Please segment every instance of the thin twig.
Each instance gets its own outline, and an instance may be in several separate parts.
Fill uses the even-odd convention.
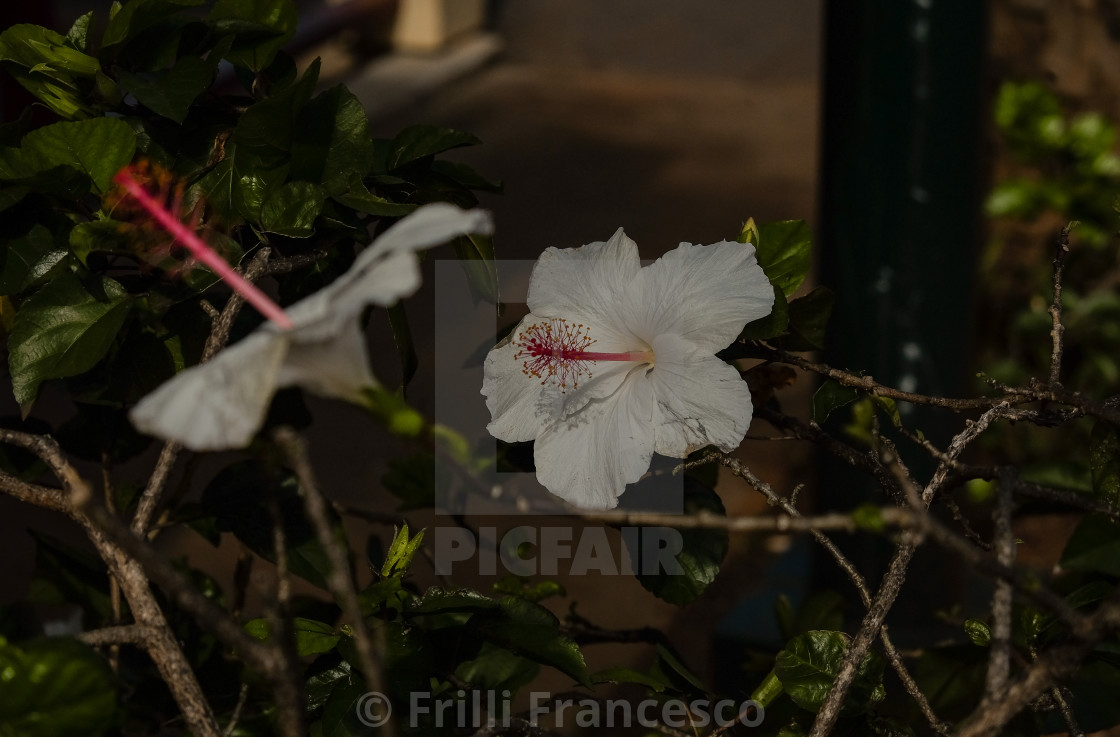
[[[328,507],[315,478],[304,441],[289,427],[280,427],[273,434],[273,438],[284,453],[297,477],[306,512],[318,539],[327,554],[331,567],[327,580],[328,586],[352,625],[363,672],[372,692],[385,693],[381,658],[375,649],[372,635],[363,616],[359,599],[353,583],[347,552],[337,538],[328,517]],[[389,737],[393,737],[392,723],[382,711],[386,706],[377,699],[378,721],[382,723],[381,731]]]
[[[992,624],[988,666],[985,685],[984,701],[993,702],[1000,700],[1010,678],[1012,619],[1012,586],[1005,580],[997,578],[991,602]],[[1012,528],[1012,501],[1011,490],[1008,484],[1000,483],[998,487],[994,518],[994,543],[998,562],[1011,567],[1015,557],[1015,540]]]
[[[1052,318],[1052,327],[1051,331],[1052,345],[1049,378],[1049,386],[1054,387],[1060,386],[1060,376],[1063,353],[1063,341],[1064,327],[1062,321],[1062,295],[1063,277],[1066,258],[1070,250],[1069,243],[1069,233],[1074,223],[1069,223],[1062,230],[1056,248],[1055,256],[1053,260],[1053,289],[1052,302],[1048,311]]]

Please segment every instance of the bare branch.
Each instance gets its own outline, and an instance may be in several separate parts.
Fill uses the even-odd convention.
[[[1055,256],[1053,262],[1053,291],[1052,302],[1048,311],[1052,319],[1052,328],[1051,332],[1052,344],[1049,379],[1049,386],[1054,387],[1060,386],[1060,376],[1063,353],[1063,340],[1064,328],[1062,322],[1062,282],[1066,258],[1069,252],[1069,233],[1074,223],[1069,223],[1062,230],[1056,248]]]
[[[304,441],[291,428],[283,427],[273,432],[273,438],[285,454],[297,477],[306,512],[315,530],[317,539],[326,551],[331,564],[331,570],[327,580],[328,585],[352,625],[363,672],[372,691],[384,693],[382,669],[382,661],[375,649],[372,636],[363,616],[359,599],[353,583],[347,552],[337,538],[328,518],[327,504],[319,488],[312,469]],[[392,723],[385,717],[381,731],[392,737]],[[376,707],[380,717],[384,705],[377,700]]]

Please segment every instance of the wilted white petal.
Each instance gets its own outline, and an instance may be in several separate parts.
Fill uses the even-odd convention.
[[[639,377],[621,384],[614,394],[588,403],[581,412],[551,425],[536,439],[535,458],[538,480],[551,492],[583,509],[607,509],[615,507],[626,484],[635,482],[648,470],[655,444],[655,402],[651,384]]]
[[[363,401],[363,389],[376,386],[376,381],[369,366],[367,347],[364,334],[357,320],[352,318],[335,336],[317,341],[293,341],[278,373],[277,387],[298,385],[318,395],[356,402]]]
[[[353,269],[330,285],[290,306],[286,311],[296,326],[291,332],[295,341],[319,341],[337,334],[355,322],[367,305],[390,306],[403,297],[409,296],[417,290],[421,282],[421,275],[415,255],[401,251],[386,254],[358,273]],[[347,280],[343,288],[335,288],[343,279]],[[277,332],[279,328],[272,325],[267,329]]]
[[[640,287],[639,276],[641,265],[636,244],[619,228],[610,241],[592,243],[576,249],[548,248],[540,257],[531,274],[527,303],[532,313],[550,317],[561,317],[573,323],[583,322],[592,326],[594,337],[604,345],[613,346],[602,350],[621,350],[614,346],[628,336],[620,328],[620,309],[623,304],[638,304],[640,300],[630,292]]]
[[[676,333],[712,354],[726,347],[735,340],[746,323],[770,315],[774,300],[773,289],[756,259],[754,246],[725,241],[714,245],[700,246],[684,243],[642,270],[643,288],[639,293],[643,302],[642,308],[625,314],[637,314],[640,318],[630,327],[639,334],[651,338],[662,333]]]
[[[142,432],[179,443],[193,450],[220,450],[247,446],[263,422],[277,383],[277,374],[289,347],[286,335],[258,331],[234,345],[225,349],[209,362],[184,370],[141,400],[130,412],[130,420]]]
[[[419,208],[387,229],[360,256],[354,267],[363,268],[363,259],[372,259],[386,252],[401,250],[410,252],[428,248],[445,243],[455,237],[468,234],[489,235],[493,229],[492,221],[488,212],[481,210],[464,210],[448,203],[430,203]]]
[[[749,389],[736,369],[686,339],[674,334],[657,336],[653,342],[657,365],[647,374],[656,396],[659,413],[657,420],[656,453],[681,459],[695,450],[710,444],[728,453],[740,444],[750,424],[753,410]]]

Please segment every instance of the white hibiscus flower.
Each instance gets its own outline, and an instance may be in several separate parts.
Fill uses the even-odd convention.
[[[726,242],[703,246],[684,243],[645,268],[641,266],[636,244],[619,229],[609,242],[595,242],[576,249],[546,249],[533,269],[526,301],[531,312],[507,339],[490,351],[485,362],[482,392],[491,415],[490,434],[507,442],[535,440],[537,479],[550,491],[582,509],[613,509],[627,484],[637,481],[648,469],[654,452],[679,459],[708,444],[728,452],[740,445],[754,412],[749,391],[737,370],[713,355],[734,341],[746,323],[770,314],[775,296],[750,244]]]
[[[418,290],[421,278],[415,251],[438,245],[462,234],[489,234],[493,228],[489,214],[480,210],[465,211],[444,202],[423,206],[388,229],[360,254],[348,271],[328,286],[290,306],[286,312],[293,326],[289,330],[267,321],[246,338],[224,350],[212,360],[179,373],[140,401],[129,416],[140,431],[180,443],[196,451],[246,447],[262,424],[275,391],[296,384],[318,395],[362,403],[362,389],[378,385],[369,366],[364,334],[358,316],[367,305],[388,306]]]

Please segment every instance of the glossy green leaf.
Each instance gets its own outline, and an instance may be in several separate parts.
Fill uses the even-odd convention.
[[[307,678],[304,689],[307,699],[307,707],[309,712],[321,708],[327,701],[332,691],[339,683],[352,681],[356,676],[353,672],[348,662],[343,661],[339,664],[314,673]]]
[[[226,57],[232,63],[258,72],[271,64],[276,55],[294,35],[298,20],[297,8],[293,0],[218,0],[211,9],[209,17],[222,31],[224,22],[241,22],[237,27],[241,30]]]
[[[292,626],[297,654],[301,656],[320,654],[333,650],[340,640],[340,636],[335,627],[323,622],[301,617],[292,617]],[[259,640],[266,642],[272,638],[271,631],[267,618],[259,618],[251,620],[244,625],[244,629],[252,636]]]
[[[784,294],[779,287],[774,286],[775,302],[770,314],[749,323],[745,326],[739,338],[743,340],[769,340],[782,335],[786,332],[789,325],[789,306]]]
[[[78,375],[94,367],[105,355],[113,343],[130,309],[131,299],[119,283],[107,278],[83,281],[71,274],[64,274],[51,281],[20,306],[9,341],[9,365],[15,398],[21,405],[34,399],[42,381]]]
[[[104,733],[112,726],[117,706],[116,679],[107,662],[89,647],[75,640],[62,638],[40,639],[16,647],[0,638],[0,735],[7,737],[66,737],[72,735],[95,737]]]
[[[301,110],[297,119],[291,150],[291,179],[320,183],[329,196],[337,195],[349,190],[352,182],[365,176],[371,168],[374,156],[368,121],[364,108],[355,96],[342,85],[337,85],[314,98]]]
[[[362,709],[368,700],[369,688],[361,678],[354,676],[349,679],[337,681],[323,707],[323,716],[321,722],[321,737],[366,737],[373,733],[371,728],[360,719],[366,712]]]
[[[684,529],[679,531],[683,542],[682,549],[675,557],[682,570],[680,574],[660,570],[657,574],[636,573],[636,577],[642,586],[659,598],[679,606],[687,605],[701,595],[719,574],[720,566],[727,552],[729,539],[727,531],[702,529]],[[703,511],[720,515],[726,514],[722,502],[715,492],[686,477],[685,482],[684,514],[696,514]]]
[[[1114,505],[1120,505],[1120,429],[1105,420],[1098,420],[1092,430],[1090,444],[1090,465],[1094,495]]]
[[[468,589],[445,590],[438,587],[431,587],[419,599],[408,607],[407,614],[412,615],[423,615],[450,612],[476,612],[494,609],[499,606],[498,602],[478,592]]]
[[[849,636],[841,632],[821,630],[813,630],[792,639],[778,655],[775,662],[775,672],[785,690],[798,706],[812,712],[818,711],[834,681],[850,642]],[[863,712],[886,696],[882,682],[885,660],[873,650],[869,650],[859,667],[845,704],[847,711]]]
[[[387,150],[385,162],[385,171],[393,171],[407,164],[422,158],[444,152],[453,148],[480,144],[480,140],[471,134],[451,129],[420,125],[415,125],[402,130],[390,143]]]
[[[477,656],[458,665],[455,670],[455,675],[460,681],[468,683],[477,688],[498,692],[505,690],[513,692],[532,681],[539,673],[539,665],[531,660],[517,655],[504,648],[485,642],[482,646]]]
[[[1084,517],[1068,541],[1062,555],[1061,564],[1064,569],[1094,572],[1114,576],[1120,576],[1120,525],[1112,521],[1106,515],[1092,514]]]
[[[860,394],[856,389],[842,385],[831,379],[827,379],[816,391],[813,396],[811,414],[813,421],[822,425],[834,411],[859,399]]]
[[[98,191],[105,192],[111,185],[112,177],[133,159],[135,148],[135,136],[131,128],[122,120],[113,118],[98,118],[82,121],[57,123],[34,130],[24,137],[19,154],[19,165],[23,171],[16,175],[29,176],[59,166],[67,166],[87,176]]]
[[[352,177],[347,191],[334,196],[334,200],[359,212],[381,217],[399,217],[410,213],[419,206],[413,204],[392,202],[386,199],[372,194],[367,190],[360,177]]]
[[[0,61],[7,61],[39,75],[62,77],[91,77],[101,68],[98,60],[74,48],[67,38],[51,30],[31,24],[18,24],[9,27],[0,34]]]
[[[28,233],[20,237],[7,241],[0,253],[0,295],[15,295],[48,279],[52,273],[56,271],[67,255],[67,247],[56,244],[52,233],[43,225],[35,225]]]
[[[787,299],[793,294],[805,279],[811,266],[812,244],[812,233],[807,223],[801,220],[790,220],[767,223],[758,226],[758,240],[755,244],[759,263],[773,285],[781,289]]]
[[[111,220],[99,220],[79,223],[71,231],[69,237],[69,249],[84,266],[90,254],[95,252],[112,253],[127,252],[129,242],[125,234],[125,224]]]
[[[468,620],[467,629],[479,637],[521,656],[542,664],[557,668],[585,686],[591,687],[590,677],[583,655],[575,641],[560,632],[558,620],[549,610],[519,597],[503,597],[498,608],[487,609],[475,614]]]
[[[131,0],[120,5],[115,13],[111,13],[101,43],[103,50],[109,50],[134,38],[143,31],[187,8],[203,4],[205,0]]]
[[[141,104],[157,114],[181,124],[186,117],[194,101],[212,84],[216,71],[216,63],[198,57],[188,56],[180,59],[168,70],[160,74],[157,79],[149,79],[121,70],[116,74],[122,88],[133,95]]]
[[[266,231],[297,238],[307,238],[315,232],[315,222],[321,212],[327,194],[320,186],[309,182],[296,181],[290,182],[272,190],[261,204],[260,221],[262,228]]]
[[[835,293],[825,287],[818,287],[808,294],[789,303],[788,310],[788,328],[791,335],[780,342],[783,348],[795,351],[824,350],[826,331],[835,300]]]
[[[976,645],[982,647],[986,647],[990,644],[991,638],[991,629],[987,622],[977,619],[970,618],[966,620],[963,625],[965,632],[971,641]]]

